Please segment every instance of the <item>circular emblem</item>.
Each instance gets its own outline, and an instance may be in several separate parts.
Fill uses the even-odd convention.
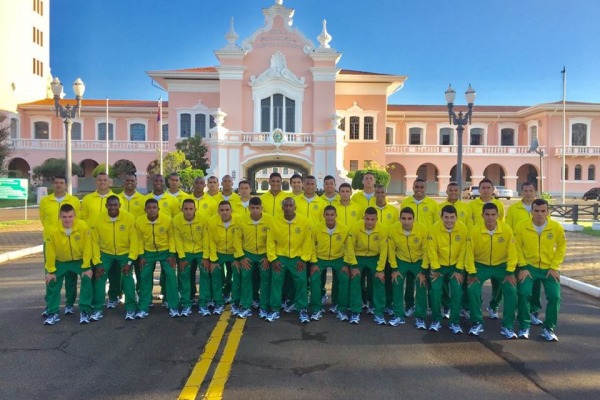
[[[208,208],[208,204],[206,203],[204,203],[203,206],[204,209]]]
[[[428,212],[429,210],[427,206],[424,206],[423,209],[424,212]]]
[[[351,211],[351,215],[352,217],[356,217],[357,214],[356,211]]]
[[[457,240],[457,242],[461,240],[461,236],[460,235],[456,235],[455,240],[456,242]]]
[[[200,226],[196,226],[195,228],[197,232],[198,232],[202,231],[202,227]]]
[[[417,244],[419,243],[419,238],[417,237],[416,236],[413,240],[414,243]]]
[[[298,227],[295,229],[295,233],[300,234],[301,232],[301,228]]]
[[[283,130],[279,128],[276,128],[271,134],[271,141],[274,145],[278,147],[284,143],[285,141],[285,136]]]
[[[505,241],[504,237],[499,237],[498,239],[498,243],[503,243]]]
[[[165,228],[164,227],[160,227],[159,230],[160,233],[165,233]]]
[[[126,226],[124,225],[120,225],[119,228],[120,231],[124,231],[126,230]]]
[[[547,239],[551,240],[553,239],[553,235],[552,233],[548,233],[547,235]]]
[[[78,235],[75,235],[74,238],[77,242],[78,241],[82,238]]]
[[[374,235],[373,240],[375,241],[379,241],[379,235]]]
[[[337,234],[339,235],[336,235],[336,239],[337,241],[341,241],[341,235]]]

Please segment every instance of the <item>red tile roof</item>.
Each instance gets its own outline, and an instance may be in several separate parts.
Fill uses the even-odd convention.
[[[157,100],[152,100],[148,101],[144,100],[109,100],[109,108],[112,107],[157,107]],[[106,99],[88,99],[84,98],[82,101],[83,106],[98,107],[106,107]],[[44,99],[33,102],[22,104],[20,106],[54,106],[54,99]],[[76,105],[76,99],[63,99],[60,103],[64,106],[69,105]],[[168,107],[168,101],[163,101],[162,104],[164,110]]]
[[[447,105],[405,105],[391,104],[387,106],[388,111],[405,112],[405,111],[412,112],[447,112]],[[479,106],[475,104],[474,109],[484,112],[516,112],[528,108],[528,106],[506,106],[484,105]],[[460,106],[456,106],[459,110],[463,108],[466,110],[466,106]]]

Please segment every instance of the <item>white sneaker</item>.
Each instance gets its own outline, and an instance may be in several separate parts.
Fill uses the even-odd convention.
[[[103,314],[102,311],[94,311],[89,317],[90,320],[93,321],[98,321],[103,318]]]

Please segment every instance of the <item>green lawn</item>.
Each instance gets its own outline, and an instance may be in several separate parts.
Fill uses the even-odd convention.
[[[20,207],[24,207],[25,201],[23,200],[12,200],[0,199],[0,208]],[[36,201],[31,199],[29,200],[28,201],[28,206],[37,205]]]
[[[592,222],[590,221],[579,221],[578,224],[584,227],[584,229],[581,233],[586,234],[592,236],[600,236],[600,231],[598,230],[592,230]]]
[[[34,225],[39,225],[41,221],[35,220],[14,220],[10,221],[0,221],[0,228],[13,226]]]

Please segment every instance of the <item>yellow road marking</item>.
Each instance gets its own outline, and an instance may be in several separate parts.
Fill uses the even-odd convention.
[[[205,349],[199,358],[178,398],[180,400],[192,400],[196,399],[197,393],[205,378],[209,368],[219,347],[222,340],[229,321],[230,311],[226,310],[221,316],[206,344]]]
[[[217,366],[209,387],[204,397],[205,399],[214,400],[212,399],[218,400],[222,399],[225,386],[228,379],[237,350],[241,339],[246,321],[246,319],[238,319],[235,323],[231,331],[230,331],[226,345],[220,360]]]

